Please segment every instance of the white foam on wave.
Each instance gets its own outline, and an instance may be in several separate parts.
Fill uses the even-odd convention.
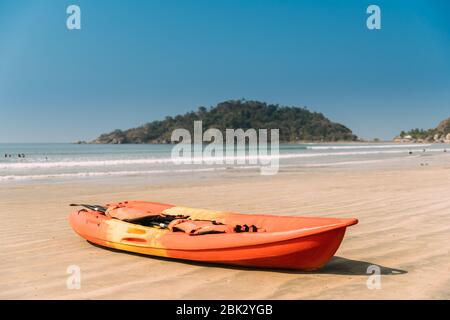
[[[152,159],[145,158],[141,159],[100,160],[73,161],[41,162],[32,162],[0,163],[0,170],[27,170],[43,168],[57,168],[96,167],[138,165],[161,164],[173,163],[175,164],[183,162],[170,158],[154,158]],[[379,150],[357,151],[333,152],[307,153],[293,153],[274,155],[258,156],[260,155],[249,156],[219,157],[205,157],[199,160],[204,162],[225,163],[225,160],[237,161],[268,160],[278,157],[280,159],[307,158],[337,156],[370,155],[383,154],[398,154],[405,153],[405,150],[397,149],[395,150]],[[442,149],[426,149],[426,152],[442,152],[446,149],[440,148]],[[422,152],[423,148],[419,149],[408,149],[412,152]],[[191,159],[195,162],[195,157]]]
[[[218,171],[228,169],[225,167],[217,167],[215,168],[187,169],[171,170],[161,170],[131,171],[120,171],[98,172],[89,172],[69,173],[49,174],[27,175],[18,175],[0,176],[0,181],[20,181],[29,180],[56,179],[72,178],[95,177],[122,176],[127,176],[144,175],[165,173],[169,173],[173,172],[177,173],[200,172],[205,172]]]
[[[365,151],[343,152],[332,152],[316,153],[294,154],[287,154],[281,155],[278,157],[287,159],[294,158],[308,158],[317,157],[338,156],[342,156],[363,155],[367,155],[390,154],[400,154],[408,152],[404,150],[378,150],[376,151]],[[442,152],[446,149],[427,149],[426,152]],[[409,151],[415,153],[419,152],[423,153],[423,149],[409,149]]]
[[[303,167],[322,167],[339,166],[354,165],[363,164],[367,164],[384,162],[387,160],[383,159],[378,159],[376,160],[366,160],[346,161],[337,162],[325,163],[317,163],[300,165]]]
[[[397,148],[416,148],[419,146],[416,144],[401,144],[403,145],[395,144],[386,144],[384,145],[361,145],[333,146],[309,146],[305,147],[308,149],[315,150],[329,150],[360,149],[376,149]],[[427,147],[431,146],[431,144],[423,144],[422,147]]]
[[[142,158],[144,159],[129,159],[107,160],[96,160],[74,161],[51,161],[31,162],[27,162],[5,163],[0,164],[0,169],[24,169],[47,168],[59,168],[82,167],[90,167],[109,166],[126,165],[130,165],[168,163],[172,161],[170,158],[150,159]]]

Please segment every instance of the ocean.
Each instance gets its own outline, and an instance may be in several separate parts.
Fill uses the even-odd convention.
[[[0,183],[8,183],[14,181],[50,181],[125,176],[146,176],[185,173],[194,174],[198,172],[213,172],[235,168],[254,170],[259,165],[243,164],[176,164],[171,157],[172,145],[136,145],[132,144],[112,145],[77,144],[0,144]],[[285,167],[301,167],[308,168],[334,166],[348,166],[365,163],[374,163],[417,156],[427,154],[434,154],[450,150],[450,145],[440,144],[400,144],[378,143],[324,144],[283,144],[279,146],[279,165],[281,169]]]

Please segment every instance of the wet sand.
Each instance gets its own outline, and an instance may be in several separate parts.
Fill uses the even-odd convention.
[[[373,167],[358,166],[349,168],[284,169],[276,176],[260,176],[252,172],[225,172],[215,177],[200,176],[155,183],[149,177],[136,182],[131,179],[118,179],[110,181],[79,180],[54,183],[0,184],[0,298],[7,299],[265,299],[450,299],[450,155],[441,155],[430,159],[428,165],[421,165],[423,158],[412,159],[400,166],[386,164]],[[342,244],[335,257],[321,270],[308,272],[235,268],[154,258],[104,249],[88,243],[73,232],[67,222],[68,204],[73,202],[104,203],[127,199],[141,199],[195,207],[251,213],[359,218],[359,224],[349,228]],[[81,289],[66,288],[67,269],[71,264],[81,267]],[[381,289],[368,289],[366,283],[368,279],[367,268],[371,265],[378,265],[381,271]]]

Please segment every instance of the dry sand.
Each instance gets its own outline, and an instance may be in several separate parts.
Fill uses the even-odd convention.
[[[76,183],[65,182],[46,184],[4,184],[0,186],[0,216],[1,220],[0,243],[0,299],[125,299],[129,298],[146,299],[423,299],[450,299],[450,155],[442,155],[442,160],[422,167],[417,159],[402,167],[367,168],[359,167],[348,169],[333,168],[308,170],[285,169],[276,176],[264,177],[251,173],[226,173],[211,179],[199,178],[155,184],[148,180],[135,183],[130,180],[118,180],[113,183],[97,181],[80,180]],[[74,233],[68,225],[67,216],[70,210],[68,203],[74,202],[103,203],[126,199],[141,199],[222,210],[289,215],[356,217],[361,221],[358,225],[349,228],[341,247],[328,265],[316,272],[300,272],[273,270],[254,270],[167,260],[113,251],[91,245]],[[81,269],[81,289],[66,289],[67,269],[68,265],[78,265]],[[367,269],[372,263],[381,267],[381,289],[368,289],[366,283],[368,279]]]

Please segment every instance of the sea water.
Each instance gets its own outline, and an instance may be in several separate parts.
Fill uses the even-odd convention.
[[[142,176],[160,175],[178,173],[214,172],[232,168],[247,169],[255,169],[253,165],[207,164],[193,165],[175,163],[171,157],[173,145],[141,144],[100,145],[96,144],[70,144],[0,144],[0,183],[11,181],[52,180],[69,179],[81,179],[91,177]],[[435,154],[450,150],[450,145],[440,144],[403,144],[375,143],[324,144],[280,144],[279,149],[279,159],[280,169],[287,167],[311,168],[318,167],[353,165],[364,163],[371,163],[411,157],[421,154]]]

